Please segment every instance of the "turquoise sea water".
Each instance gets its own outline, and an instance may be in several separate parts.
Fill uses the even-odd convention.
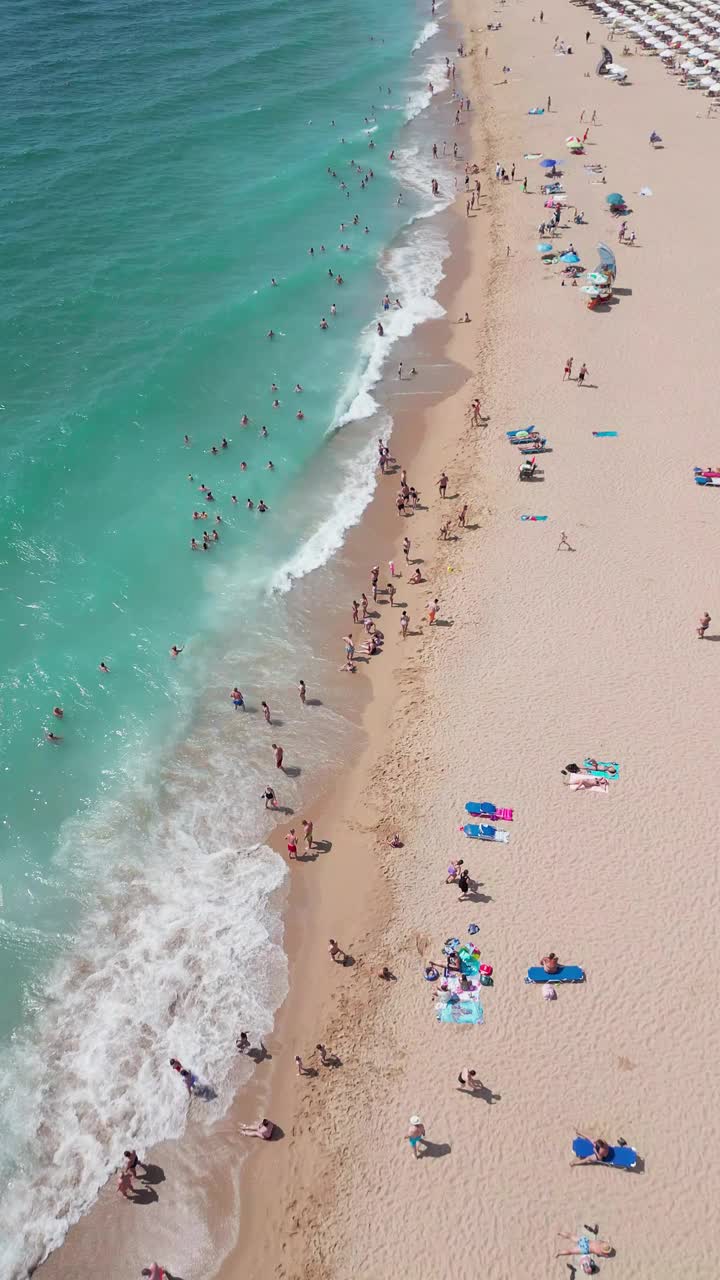
[[[171,1050],[213,1076],[222,1106],[234,1082],[222,1076],[229,1030],[214,1044],[219,984],[233,980],[227,1023],[267,1029],[285,985],[280,924],[267,899],[284,878],[283,862],[263,846],[257,789],[268,779],[253,754],[260,718],[233,714],[227,693],[239,681],[255,708],[263,695],[285,715],[284,742],[300,731],[284,708],[299,675],[314,676],[311,637],[284,633],[278,593],[329,556],[372,493],[375,422],[362,449],[336,447],[336,430],[376,408],[370,394],[392,340],[432,313],[443,244],[429,221],[429,170],[409,122],[429,103],[428,78],[442,83],[441,36],[414,0],[224,3],[9,0],[0,17],[5,54],[0,66],[3,278],[0,306],[2,552],[0,556],[1,665],[0,1058],[1,1178],[9,1180],[13,1206],[0,1250],[0,1275],[17,1275],[58,1241],[116,1162],[107,1135],[142,1144],[182,1131],[185,1103],[157,1065]],[[322,763],[343,726],[319,706],[306,768]],[[381,296],[391,286],[404,308],[387,316],[385,346],[374,334]],[[190,537],[217,526],[221,540],[206,553],[189,551]],[[266,515],[246,509],[247,498],[270,506]],[[187,646],[177,662],[167,656],[172,642]],[[228,942],[228,923],[243,925]]]

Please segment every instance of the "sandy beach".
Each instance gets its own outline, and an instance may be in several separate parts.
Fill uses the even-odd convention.
[[[473,106],[469,121],[446,133],[481,170],[481,205],[469,218],[458,196],[453,256],[443,294],[449,316],[416,341],[468,373],[464,385],[423,413],[421,399],[404,405],[391,448],[421,493],[421,508],[404,520],[394,510],[397,475],[388,477],[342,555],[342,588],[356,574],[355,598],[369,587],[369,567],[395,556],[397,607],[379,604],[386,652],[357,673],[358,752],[312,810],[323,854],[293,867],[286,912],[291,989],[268,1046],[272,1053],[215,1131],[152,1154],[178,1191],[171,1214],[149,1205],[133,1235],[133,1250],[186,1280],[205,1275],[240,1233],[221,1270],[223,1280],[263,1274],[288,1280],[379,1280],[406,1271],[440,1280],[472,1268],[488,1280],[566,1274],[557,1234],[596,1224],[617,1254],[600,1268],[620,1280],[716,1275],[708,1212],[720,1185],[709,1071],[720,1046],[714,980],[720,947],[710,938],[718,897],[711,798],[716,766],[710,690],[720,619],[710,572],[718,522],[715,494],[693,484],[692,466],[713,464],[716,337],[711,266],[718,179],[710,162],[719,129],[699,98],[673,84],[657,59],[631,57],[629,86],[602,83],[594,74],[603,31],[588,10],[550,0],[541,25],[528,8],[506,3],[477,10],[457,0],[468,55],[457,66]],[[561,158],[568,198],[586,214],[584,225],[564,224],[558,245],[573,244],[590,270],[601,240],[618,252],[614,305],[596,312],[536,252],[543,174],[532,152]],[[422,967],[473,922],[482,959],[493,966],[494,985],[482,990],[483,1025],[442,1025]],[[110,1192],[42,1269],[43,1277],[78,1275],[102,1237],[107,1273],[128,1276],[127,1221]],[[635,1170],[570,1167],[575,1130],[637,1148]],[[459,830],[469,800],[513,808],[507,845],[466,840]],[[550,950],[587,971],[585,984],[559,987],[556,1001],[523,982],[526,970]],[[553,449],[537,459],[545,478],[521,485],[507,431],[533,423]],[[621,764],[607,794],[575,792],[563,785],[562,768],[587,756]],[[637,243],[621,246],[604,197],[613,189],[626,194]],[[263,1115],[278,1123],[282,1140],[266,1145],[241,1138],[238,1125]],[[445,880],[449,860],[463,857],[477,886],[465,901]],[[416,1161],[404,1137],[411,1114],[422,1117],[430,1145]],[[594,112],[585,157],[568,157],[563,140]],[[461,1067],[475,1068],[484,1088],[471,1096],[456,1085]],[[585,386],[562,376],[569,355],[589,368]],[[350,610],[331,615],[339,663]],[[330,935],[353,957],[345,968],[327,957]],[[324,1069],[312,1051],[321,1040],[340,1063]],[[696,622],[706,608],[718,620],[699,643]],[[517,167],[513,184],[495,181],[495,163]],[[293,1055],[300,1053],[315,1073],[298,1079]],[[408,602],[409,637],[399,637],[400,605]],[[557,34],[576,51],[570,58],[553,54]],[[550,95],[553,109],[539,118],[526,113]],[[428,626],[426,603],[440,599],[438,623]],[[483,420],[473,426],[468,406],[478,396]],[[444,502],[435,483],[444,468],[450,480]],[[664,149],[647,145],[653,127],[664,136]],[[467,528],[457,529],[457,510],[468,502]],[[409,567],[400,552],[405,534],[412,540]],[[438,536],[445,518],[454,521],[450,541]],[[584,166],[602,164],[606,185]],[[417,565],[425,581],[407,582]]]
[[[433,411],[410,477],[427,493],[443,467],[450,475],[451,513],[468,500],[471,526],[456,543],[437,542],[443,503],[406,522],[428,583],[410,595],[413,636],[373,669],[374,698],[366,719],[371,749],[327,805],[322,822],[347,868],[378,864],[393,904],[386,918],[347,920],[353,878],[336,902],[336,935],[363,963],[318,980],[322,1017],[283,1025],[288,1060],[272,1092],[273,1118],[294,1117],[290,1144],[253,1154],[253,1200],[244,1217],[244,1246],[226,1270],[294,1277],[383,1277],[408,1269],[427,1276],[453,1276],[469,1257],[486,1277],[565,1273],[556,1233],[596,1225],[618,1252],[606,1267],[619,1277],[714,1275],[713,1249],[704,1226],[718,1179],[714,1120],[707,1131],[708,1064],[719,1042],[711,979],[718,957],[705,923],[717,900],[710,800],[714,769],[710,707],[699,695],[715,650],[694,633],[700,612],[715,609],[708,574],[716,521],[705,492],[692,484],[692,466],[711,464],[713,327],[705,267],[714,203],[704,161],[717,124],[649,58],[630,58],[632,85],[620,89],[593,76],[601,30],[584,9],[551,4],[541,27],[527,10],[503,6],[486,14],[504,22],[500,33],[467,32],[462,76],[475,102],[471,156],[482,165],[483,194],[452,316],[469,309],[474,323],[450,329],[449,354],[473,370],[464,390]],[[636,246],[618,246],[617,302],[596,314],[536,256],[540,170],[524,153],[561,155],[583,112],[598,112],[585,157],[564,160],[566,190],[588,221],[563,233],[592,269],[599,239],[617,244],[617,225],[604,204],[609,188],[627,194]],[[475,941],[495,970],[481,1027],[440,1026],[421,968],[449,936],[464,936],[471,921],[481,926]],[[641,1156],[635,1172],[569,1167],[575,1130],[631,1143]],[[516,810],[507,846],[466,841],[457,830],[468,799],[489,800]],[[543,457],[546,481],[520,486],[505,431],[535,423],[554,449]],[[556,1003],[522,982],[526,970],[550,949],[587,970],[585,985],[561,988]],[[588,755],[621,762],[621,775],[605,795],[576,793],[562,786],[561,768]],[[292,1052],[309,1052],[317,1035],[339,1054],[343,1068],[301,1081],[292,1075]],[[458,890],[444,884],[446,862],[463,855],[480,887],[474,900],[458,902]],[[422,1116],[435,1158],[414,1161],[403,1137],[411,1114]],[[472,1065],[487,1088],[475,1098],[457,1090],[457,1073]],[[589,367],[588,386],[561,380],[570,354]],[[469,426],[466,407],[476,393],[489,420],[481,430]],[[427,627],[422,606],[438,594],[444,627]],[[324,904],[313,957],[326,968]],[[510,190],[493,179],[497,160],[517,173]],[[602,163],[610,187],[594,183],[583,164]],[[571,58],[552,55],[556,32],[577,51]],[[539,119],[525,114],[550,93],[554,109]],[[389,851],[383,837],[398,828],[405,848]],[[668,138],[663,151],[648,148],[653,127]],[[385,962],[398,980],[385,984],[373,974]],[[527,513],[548,514],[546,523],[521,522]],[[575,550],[557,551],[562,530]],[[695,234],[682,233],[690,211]]]

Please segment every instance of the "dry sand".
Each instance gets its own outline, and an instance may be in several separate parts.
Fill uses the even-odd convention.
[[[313,815],[330,854],[293,869],[288,936],[292,987],[271,1042],[273,1056],[208,1143],[161,1152],[174,1203],[194,1179],[183,1225],[145,1209],[141,1246],[186,1280],[209,1274],[211,1244],[241,1232],[222,1273],[300,1280],[380,1280],[408,1272],[437,1280],[471,1271],[489,1280],[566,1274],[554,1233],[597,1222],[618,1256],[601,1267],[618,1280],[717,1274],[708,1213],[718,1190],[717,1123],[709,1087],[719,1038],[715,1004],[717,882],[712,804],[715,757],[711,683],[717,651],[694,634],[702,610],[720,617],[709,574],[720,498],[692,484],[692,465],[720,462],[712,450],[717,321],[713,312],[716,175],[702,170],[717,144],[717,123],[698,118],[707,104],[673,84],[656,59],[631,58],[632,86],[605,85],[593,75],[602,31],[586,10],[550,0],[542,27],[527,8],[507,4],[477,12],[462,0],[476,52],[460,64],[474,122],[456,131],[464,152],[482,164],[482,211],[466,221],[460,199],[449,320],[469,310],[472,325],[446,325],[449,356],[469,371],[468,384],[429,413],[418,450],[407,421],[392,443],[431,508],[403,522],[394,515],[395,480],[389,479],[345,556],[349,567],[391,554],[407,531],[428,582],[416,588],[399,579],[397,601],[410,600],[411,638],[398,639],[399,609],[381,608],[388,652],[360,674],[374,693],[363,718],[367,747]],[[617,303],[595,315],[536,255],[540,170],[523,152],[565,156],[564,139],[594,107],[599,113],[586,159],[605,164],[609,186],[594,185],[577,157],[566,162],[566,186],[589,222],[565,232],[593,268],[598,239],[617,240],[603,196],[619,188],[635,208],[636,248],[620,247]],[[440,1026],[421,967],[450,934],[463,936],[473,920],[483,957],[496,968],[482,1027]],[[638,1173],[569,1166],[574,1127],[635,1145],[643,1158]],[[490,800],[516,810],[507,846],[468,842],[457,831],[467,799]],[[534,422],[551,438],[543,482],[520,486],[505,430]],[[524,972],[550,948],[587,970],[587,984],[561,989],[554,1004],[523,983]],[[572,793],[561,785],[560,768],[588,753],[622,763],[609,795]],[[275,1144],[252,1143],[237,1196],[238,1122],[265,1113],[280,1123],[285,1137]],[[129,1275],[113,1192],[90,1218],[113,1231],[102,1251],[108,1275]],[[42,1271],[49,1279],[82,1272],[94,1232],[83,1223]],[[462,855],[480,884],[477,900],[464,902],[444,883],[446,863]],[[292,1056],[311,1057],[317,1039],[337,1053],[343,1065],[298,1080]],[[424,1119],[435,1157],[414,1160],[402,1135],[415,1111]],[[468,500],[470,528],[455,542],[438,541],[440,522]],[[463,1065],[474,1066],[488,1090],[475,1098],[456,1090]],[[567,355],[590,366],[589,387],[561,381]],[[347,970],[330,964],[325,946],[331,932],[356,960]],[[458,498],[442,504],[433,485],[443,467]],[[444,626],[428,628],[423,606],[438,594]],[[494,182],[495,161],[518,167],[512,188]],[[467,404],[477,393],[489,422],[471,427]],[[554,111],[537,119],[525,113],[551,93]],[[552,55],[555,33],[574,46],[573,58]],[[651,128],[667,138],[665,150],[650,151]],[[524,511],[549,515],[545,525],[520,522]],[[399,828],[405,848],[389,850],[385,837]],[[397,979],[384,984],[375,973],[386,962]],[[618,439],[594,439],[592,429],[617,429]],[[576,551],[555,550],[564,529]]]

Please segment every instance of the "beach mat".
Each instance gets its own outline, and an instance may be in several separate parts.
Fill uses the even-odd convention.
[[[612,1150],[612,1156],[609,1160],[598,1161],[599,1164],[628,1169],[632,1168],[636,1165],[638,1157],[636,1151],[629,1147],[614,1146]],[[573,1151],[578,1158],[586,1158],[593,1155],[594,1151],[592,1142],[585,1138],[576,1137],[572,1144]]]
[[[556,983],[576,983],[585,981],[585,971],[578,966],[564,965],[554,974],[547,973],[542,966],[531,966],[528,970],[525,982],[533,984]]]
[[[592,434],[594,437],[601,438],[617,437],[619,432],[612,430],[607,431],[593,431]]]
[[[547,521],[548,517],[547,515],[530,515],[524,514],[520,516],[521,521],[538,522]]]

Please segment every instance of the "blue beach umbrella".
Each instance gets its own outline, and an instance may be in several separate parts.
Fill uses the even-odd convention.
[[[624,204],[624,197],[619,193],[615,192],[610,194],[606,197],[606,202],[611,205],[618,204]]]
[[[580,258],[575,252],[569,251],[560,256],[560,261],[564,263],[575,265],[580,263]]]
[[[556,159],[547,158],[540,161],[540,166],[546,168],[554,168],[559,163]]]
[[[553,252],[553,245],[545,243],[541,243],[536,246],[537,251],[543,254]]]

